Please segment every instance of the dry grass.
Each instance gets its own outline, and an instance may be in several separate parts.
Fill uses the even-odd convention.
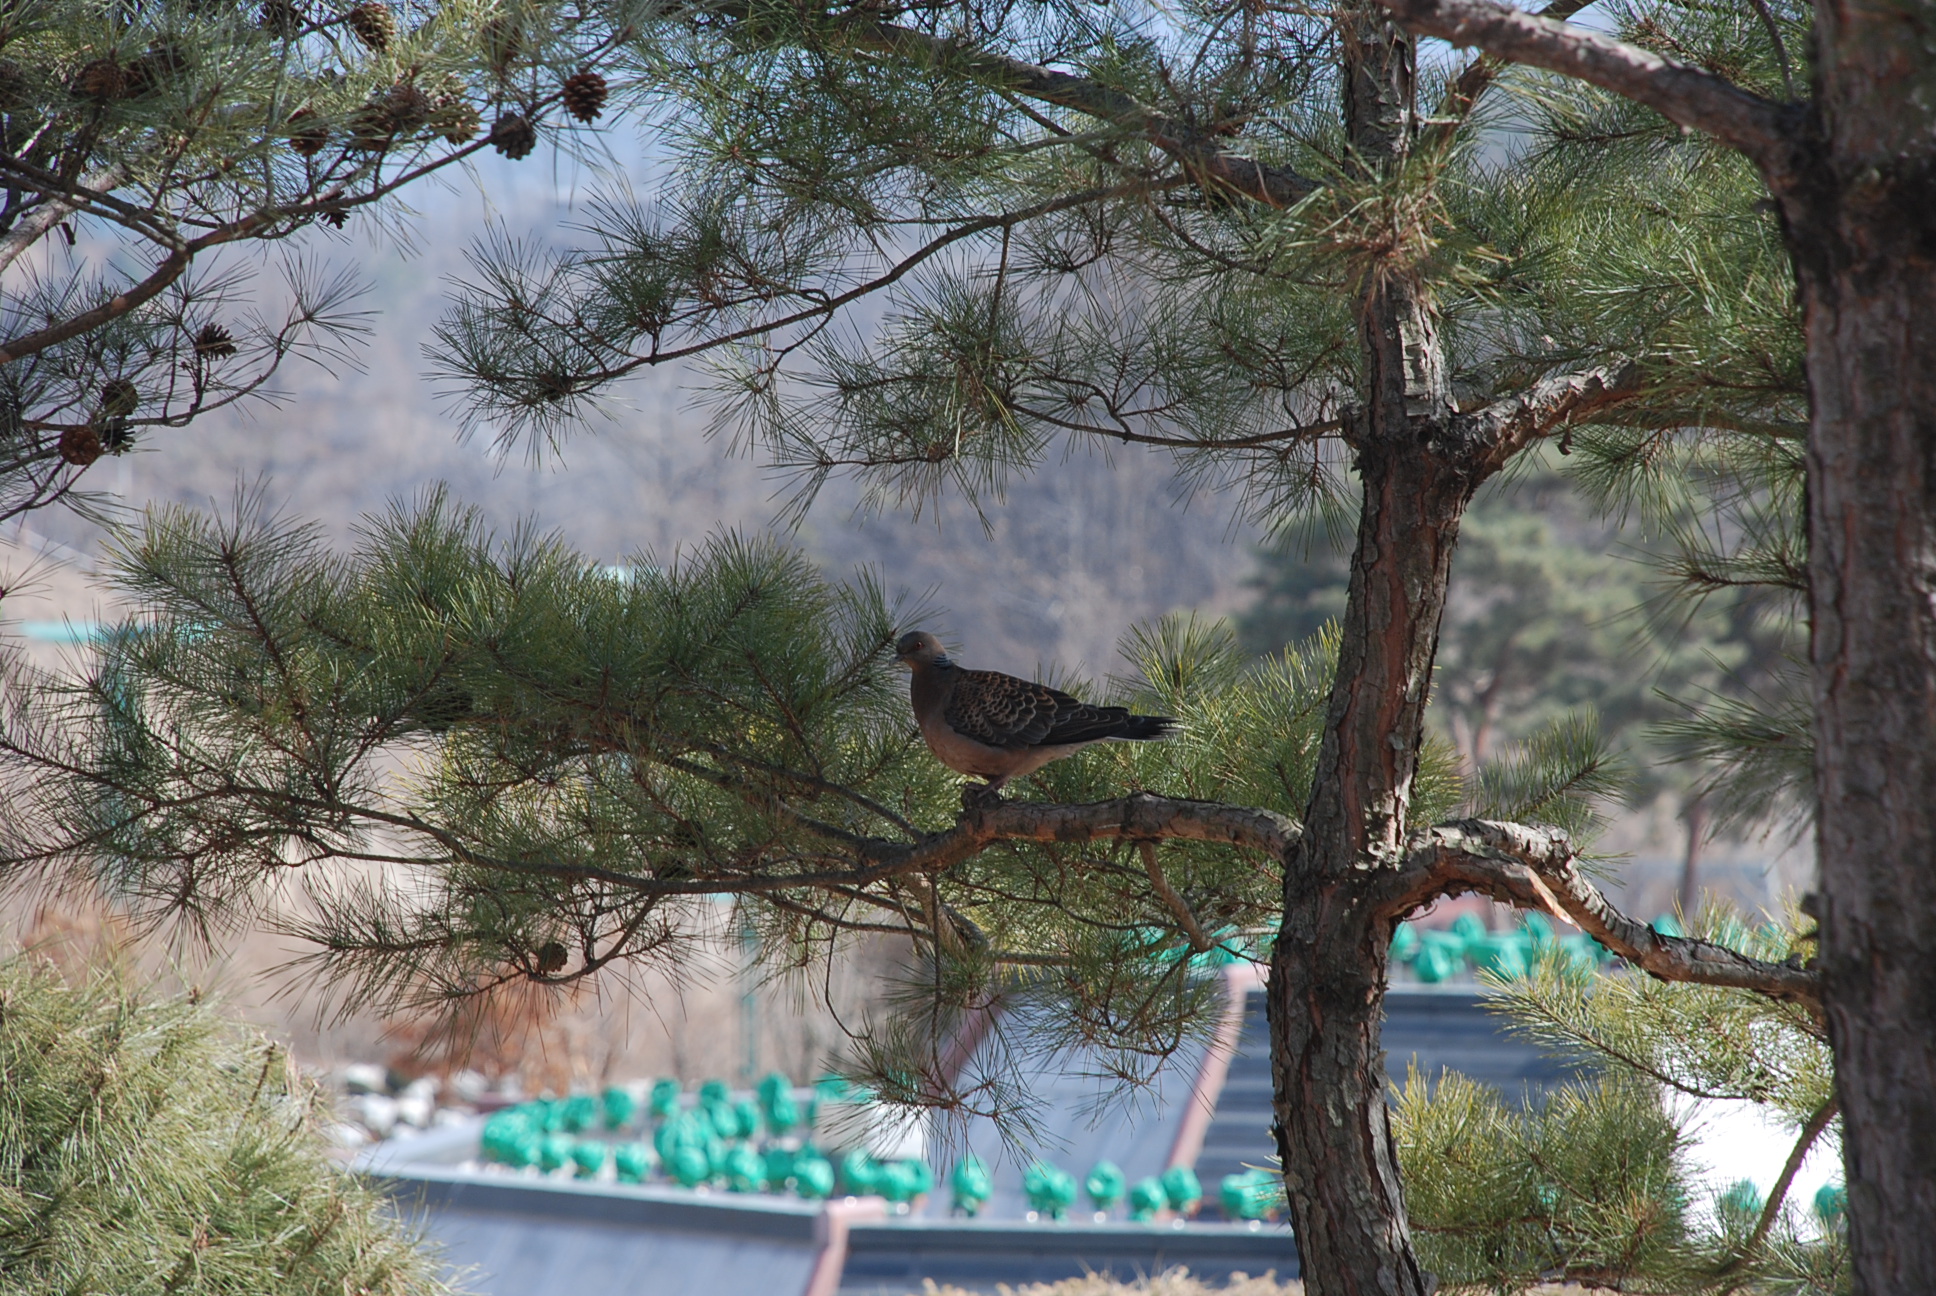
[[[1178,1267],[1154,1276],[1132,1282],[1124,1282],[1100,1275],[1091,1275],[1049,1284],[1032,1284],[1020,1287],[1001,1285],[996,1289],[1001,1296],[1302,1296],[1304,1285],[1294,1280],[1279,1282],[1272,1273],[1256,1278],[1237,1273],[1227,1283],[1216,1284],[1191,1276],[1186,1268]],[[925,1285],[926,1296],[973,1296],[977,1294],[950,1286],[937,1286],[931,1280]]]

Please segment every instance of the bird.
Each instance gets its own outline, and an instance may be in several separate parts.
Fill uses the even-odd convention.
[[[1172,736],[1180,727],[1175,718],[1132,714],[1126,707],[1092,705],[1042,684],[998,672],[963,669],[949,657],[939,639],[929,632],[911,631],[898,639],[895,658],[912,671],[911,698],[913,714],[934,757],[951,770],[986,781],[964,791],[964,806],[996,800],[1005,784],[1096,742],[1108,740],[1155,740]]]

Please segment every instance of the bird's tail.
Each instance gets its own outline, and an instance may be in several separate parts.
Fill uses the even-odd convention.
[[[1180,722],[1173,718],[1158,716],[1130,715],[1126,720],[1120,737],[1130,740],[1157,740],[1173,736],[1182,729]]]

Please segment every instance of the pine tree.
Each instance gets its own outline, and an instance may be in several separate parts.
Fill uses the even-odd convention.
[[[1673,42],[1675,9],[1623,7],[1614,36],[1538,19],[1487,0],[1389,0],[1389,8],[1414,28],[1575,79],[1735,150],[1756,170],[1780,219],[1806,322],[1811,414],[1808,444],[1809,597],[1820,863],[1823,981],[1839,1062],[1852,1184],[1850,1223],[1860,1291],[1877,1294],[1921,1291],[1936,1268],[1936,1239],[1926,1225],[1936,1207],[1936,1169],[1911,1132],[1936,1125],[1936,1038],[1923,1007],[1936,974],[1936,897],[1925,881],[1936,840],[1936,750],[1930,720],[1936,713],[1936,613],[1927,594],[1936,523],[1926,450],[1933,436],[1930,349],[1936,326],[1929,177],[1936,172],[1936,107],[1927,90],[1936,71],[1927,5],[1756,5],[1754,17],[1781,54],[1778,80],[1751,74],[1735,58],[1706,59]]]
[[[275,374],[292,357],[327,366],[342,362],[365,328],[354,278],[320,273],[290,247],[314,226],[397,219],[403,191],[487,148],[481,114],[502,109],[557,127],[566,68],[609,55],[623,9],[588,16],[551,4],[431,4],[342,6],[293,0],[131,5],[112,0],[42,0],[10,6],[0,21],[0,347],[0,519],[59,502],[85,505],[84,471],[102,456],[123,454],[155,429],[176,427],[240,401],[273,399]],[[523,34],[513,58],[487,60],[482,27],[514,22]],[[250,283],[260,276],[281,281],[258,297]]]
[[[0,1066],[7,1079],[0,1111],[0,1292],[112,1292],[135,1296],[294,1296],[346,1292],[438,1296],[451,1290],[382,1195],[333,1164],[323,1132],[329,1113],[284,1049],[248,1034],[193,995],[164,996],[134,988],[126,971],[103,965],[74,985],[29,955],[0,964]]]
[[[1173,454],[1186,480],[1239,490],[1273,523],[1310,517],[1355,531],[1348,594],[1335,632],[1248,670],[1229,633],[1185,621],[1146,628],[1125,646],[1138,670],[1117,695],[1186,721],[1183,739],[1051,765],[1015,801],[965,807],[912,735],[885,650],[912,617],[868,577],[835,585],[780,548],[726,537],[676,562],[641,555],[624,582],[535,533],[495,540],[440,498],[374,521],[352,554],[246,504],[225,521],[166,511],[126,537],[112,571],[138,613],[76,688],[19,675],[4,736],[16,868],[80,871],[152,916],[244,916],[297,869],[345,858],[409,869],[409,880],[313,881],[318,971],[353,1003],[445,1005],[518,982],[556,985],[677,955],[704,932],[697,896],[734,895],[772,963],[807,967],[851,932],[905,933],[923,955],[907,1004],[861,1037],[856,1068],[889,1099],[1027,1119],[1009,1071],[950,1082],[939,1043],[962,1014],[1000,1002],[1012,1059],[1086,1053],[1131,1084],[1210,1022],[1204,962],[1243,949],[1268,960],[1280,1154],[1311,1291],[1424,1292],[1400,1196],[1378,1043],[1388,946],[1398,921],[1441,895],[1469,890],[1565,915],[1647,973],[1816,1004],[1812,970],[1652,929],[1618,912],[1583,872],[1573,827],[1607,783],[1604,748],[1575,720],[1465,789],[1424,714],[1460,520],[1476,489],[1550,437],[1604,490],[1651,499],[1754,458],[1792,460],[1804,399],[1787,266],[1746,167],[1710,143],[1482,60],[1436,73],[1371,9],[907,8],[729,5],[642,21],[628,103],[678,157],[655,207],[614,195],[597,215],[598,246],[556,258],[499,245],[441,334],[442,366],[503,436],[560,437],[629,372],[710,352],[723,420],[801,476],[800,507],[834,471],[858,471],[878,505],[919,508],[950,489],[987,501],[1061,442],[1149,445]],[[1779,61],[1758,27],[1689,24],[1686,39],[1769,78]],[[865,334],[841,311],[862,302],[879,323]]]

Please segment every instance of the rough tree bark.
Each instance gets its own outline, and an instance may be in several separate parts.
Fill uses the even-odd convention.
[[[1875,22],[1824,21],[1824,122],[1813,177],[1780,196],[1802,280],[1813,410],[1808,460],[1820,886],[1821,966],[1843,1123],[1851,1235],[1859,1291],[1875,1296],[1929,1292],[1936,1278],[1936,1026],[1936,544],[1936,160],[1927,105],[1913,130],[1903,107],[1936,89],[1936,14],[1924,5],[1920,34],[1910,37]],[[1909,48],[1921,55],[1921,93],[1908,80]],[[1849,41],[1849,26],[1867,26],[1866,40]]]
[[[1304,832],[1286,872],[1284,918],[1275,948],[1268,994],[1273,1056],[1275,1131],[1307,1288],[1315,1296],[1369,1293],[1421,1296],[1429,1287],[1413,1253],[1385,1097],[1381,1021],[1392,920],[1374,880],[1403,866],[1407,811],[1420,748],[1430,678],[1460,519],[1482,475],[1470,445],[1456,436],[1443,356],[1426,287],[1402,265],[1379,267],[1363,284],[1359,315],[1364,384],[1348,433],[1363,494],[1337,669]],[[1416,139],[1414,44],[1375,6],[1345,11],[1340,20],[1347,127],[1358,164],[1374,174],[1401,165]]]
[[[1811,907],[1820,920],[1822,996],[1836,1059],[1857,1290],[1868,1296],[1911,1296],[1936,1283],[1936,1276],[1936,1002],[1936,524],[1936,7],[1924,0],[1816,4],[1810,100],[1799,104],[1770,103],[1702,69],[1484,0],[1384,0],[1412,29],[1585,80],[1627,96],[1743,152],[1763,174],[1783,227],[1803,305],[1812,406],[1808,451],[1811,603],[1820,892]]]

